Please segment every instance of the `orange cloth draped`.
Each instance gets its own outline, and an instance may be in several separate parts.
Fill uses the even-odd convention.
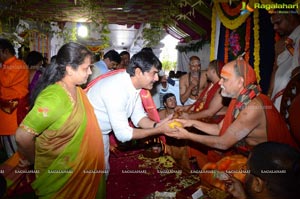
[[[236,102],[236,99],[231,99],[231,101],[227,109],[225,116],[223,120],[223,124],[219,133],[219,136],[223,135],[228,128],[232,123],[234,120],[233,114],[232,114],[234,110]]]
[[[151,95],[150,91],[145,89],[142,89],[140,93],[140,95],[144,108],[148,115],[148,117],[152,120],[156,122],[160,122],[160,118],[158,112],[156,108],[156,106]],[[160,136],[161,141],[164,143],[166,143],[166,141],[165,136]]]
[[[199,97],[196,102],[191,106],[193,106],[192,111],[197,112],[207,109],[209,106],[211,101],[218,90],[219,90],[220,86],[217,81],[217,83],[213,84],[213,85],[210,89],[211,84],[208,84],[206,88],[202,91]]]
[[[262,107],[264,107],[266,119],[267,140],[282,143],[288,144],[292,146],[297,148],[297,144],[293,140],[289,132],[286,124],[281,116],[277,110],[273,105],[272,101],[266,96],[260,93],[256,97],[262,101]],[[230,150],[220,152],[220,153],[216,150],[209,150],[207,156],[207,160],[209,163],[205,164],[203,168],[209,167],[209,165],[214,164],[211,162],[216,162],[223,158],[224,159],[232,157],[232,155],[236,153],[236,149],[240,152],[246,152],[252,149],[247,146],[237,146],[239,147],[228,149]],[[237,69],[244,79],[244,88],[251,84],[256,84],[256,76],[255,72],[251,66],[247,62],[243,60],[236,60]],[[225,133],[229,126],[233,123],[235,119],[233,115],[235,109],[238,102],[236,98],[232,98],[230,103],[225,115],[221,129],[218,136],[221,136]],[[214,182],[213,176],[208,176],[207,179],[213,186],[219,185],[220,188],[224,187],[224,183]],[[213,167],[209,169],[214,169]],[[219,168],[215,168],[219,170]]]
[[[257,97],[262,100],[263,105],[265,112],[267,124],[267,141],[273,141],[288,144],[292,146],[298,148],[295,142],[292,138],[285,122],[279,113],[273,105],[272,101],[268,97],[263,94],[259,94]],[[243,60],[236,60],[238,66],[239,74],[243,75],[244,81],[244,85],[245,87],[251,84],[256,83],[256,76],[255,72],[251,66],[247,62]],[[227,110],[225,117],[223,121],[223,125],[220,131],[219,136],[223,135],[227,129],[231,124],[234,120],[232,113],[234,112],[235,104],[236,106],[237,101],[236,99],[232,99]]]
[[[8,196],[14,196],[21,195],[25,193],[29,193],[33,191],[29,185],[32,181],[32,187],[40,198],[53,198],[57,199],[70,198],[78,198],[95,199],[96,195],[105,193],[101,185],[106,180],[102,179],[104,171],[104,152],[102,136],[98,136],[101,132],[95,115],[94,110],[82,89],[78,89],[78,100],[74,107],[70,115],[60,129],[52,130],[47,129],[36,138],[36,146],[35,169],[37,178],[34,177],[35,173],[25,173],[16,171],[31,169],[18,166],[20,157],[18,152],[0,166],[0,170],[2,169],[7,182],[7,192]],[[64,171],[61,173],[51,173],[50,170],[55,171]],[[99,171],[96,173],[85,173],[85,171]],[[73,171],[70,173],[63,172],[67,170]],[[33,117],[32,121],[37,121]],[[26,119],[22,122],[28,122]]]
[[[299,149],[288,130],[287,126],[283,119],[274,106],[271,100],[267,96],[260,94],[257,98],[261,99],[263,103],[263,107],[265,107],[265,112],[267,124],[267,140],[282,143],[288,144],[293,147]],[[210,166],[209,165],[213,164],[223,158],[229,158],[233,156],[238,152],[245,152],[251,150],[251,148],[246,146],[238,146],[237,151],[233,149],[223,152],[219,153],[215,150],[208,151],[207,158],[208,163],[204,165],[203,169]],[[224,134],[226,130],[231,124],[234,120],[232,114],[235,104],[236,100],[233,98],[227,110],[227,113],[224,119],[222,128],[220,132],[220,136]],[[215,180],[213,176],[206,175],[206,180],[213,185],[223,189],[225,185],[222,181]],[[234,169],[238,170],[237,168]]]
[[[272,102],[268,97],[263,94],[259,94],[258,98],[262,100],[264,109],[265,110],[267,125],[267,137],[268,141],[272,141],[289,144],[290,145],[297,148],[297,146],[290,134],[286,124],[283,119],[274,106]],[[236,100],[234,99],[233,98],[227,110],[225,117],[223,121],[223,125],[220,131],[220,136],[224,134],[227,129],[231,124],[234,120],[232,113],[234,109]]]
[[[17,113],[19,108],[22,109],[21,104],[28,104],[25,101],[24,103],[25,97],[28,93],[29,77],[29,71],[27,65],[22,60],[18,59],[14,56],[4,62],[2,68],[0,68],[0,98],[4,100],[19,99],[23,100],[19,107],[10,114],[5,113],[0,108],[0,135],[14,135],[16,131],[18,126],[17,121]]]
[[[256,74],[252,67],[249,64],[249,63],[244,60],[240,59],[237,59],[236,61],[237,67],[239,74],[241,74],[244,80],[244,87],[245,87],[251,84],[256,84],[257,80],[256,78]],[[234,110],[236,102],[236,98],[232,98],[228,108],[226,112],[225,118],[224,118],[222,127],[219,134],[220,136],[224,134],[228,127],[230,126],[234,119],[232,114]]]
[[[99,184],[102,177],[103,173],[93,174],[86,173],[83,171],[89,170],[104,171],[105,166],[104,163],[104,153],[103,142],[102,138],[99,134],[94,132],[101,132],[98,125],[97,119],[94,113],[94,110],[84,93],[82,93],[82,98],[83,102],[86,112],[88,118],[82,144],[81,144],[79,152],[76,158],[81,158],[80,162],[81,161],[87,163],[80,166],[78,164],[78,168],[73,170],[73,173],[69,179],[67,184],[56,195],[62,198],[68,198],[67,194],[71,193],[72,198],[80,198],[93,199],[97,194],[99,188]],[[93,149],[96,151],[91,150],[85,150],[89,148],[89,149]],[[98,155],[93,154],[95,151]],[[95,131],[95,129],[99,129],[99,130]],[[67,197],[61,197],[65,195]],[[59,197],[53,197],[58,199]]]
[[[272,141],[277,142],[288,144],[291,146],[299,149],[295,141],[293,140],[285,122],[281,116],[277,111],[274,105],[270,99],[266,96],[261,94],[259,97],[261,98],[266,108],[265,111],[266,117],[266,121],[268,121],[267,130],[267,137],[268,141]],[[268,108],[271,107],[270,109]],[[278,114],[275,113],[277,112]]]
[[[219,90],[220,86],[217,81],[210,90],[208,90],[210,86],[211,85],[207,85],[207,87],[202,91],[198,100],[193,104],[193,109],[191,109],[195,112],[199,112],[199,111],[207,109],[209,106],[211,101],[218,90]],[[199,166],[201,167],[207,162],[207,158],[205,152],[203,152],[207,150],[207,147],[203,147],[193,143],[189,143],[189,144],[187,147],[189,158],[194,157],[195,157]],[[220,119],[216,119],[211,122],[218,123],[220,122]],[[205,101],[202,100],[206,93],[207,91],[207,95]],[[222,120],[223,117],[224,116],[220,116]],[[205,103],[203,104],[201,105],[201,103]],[[203,107],[198,107],[201,106],[202,106]],[[199,108],[199,110],[196,109]]]
[[[202,170],[209,170],[211,171],[206,173],[204,172],[200,174],[201,179],[208,183],[225,191],[226,189],[225,183],[224,181],[219,179],[221,177],[222,173],[226,173],[227,171],[231,171],[231,173],[230,174],[242,182],[245,182],[246,173],[242,171],[246,171],[246,168],[247,158],[241,155],[236,155],[226,156],[216,162],[211,162],[207,163],[203,168],[202,166]]]
[[[241,74],[244,80],[244,87],[248,86],[250,84],[256,84],[257,82],[256,74],[255,72],[249,63],[242,59],[237,59],[236,61],[237,67],[239,74]]]
[[[142,89],[140,93],[140,97],[141,97],[144,108],[148,115],[148,116],[150,119],[156,121],[154,122],[159,122],[160,120],[160,118],[154,102],[152,97],[150,91],[145,89]]]
[[[94,79],[90,82],[89,82],[87,86],[84,90],[86,92],[88,92],[89,89],[99,81],[104,78],[107,77],[111,76],[118,73],[125,71],[125,69],[119,69],[117,70],[113,70],[106,73],[102,75],[101,75]]]

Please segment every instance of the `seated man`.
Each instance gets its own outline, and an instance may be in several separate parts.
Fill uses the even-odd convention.
[[[300,153],[288,145],[272,142],[265,142],[254,147],[248,160],[248,170],[251,172],[246,174],[245,191],[241,182],[233,177],[227,176],[230,178],[224,181],[228,192],[230,192],[236,199],[254,199],[267,198],[271,199],[298,198],[300,194]]]
[[[179,118],[188,119],[199,119],[206,118],[210,121],[216,123],[220,122],[223,118],[226,112],[227,107],[222,104],[223,98],[220,93],[220,87],[219,83],[220,79],[220,73],[222,68],[224,64],[220,61],[216,60],[212,60],[209,64],[207,72],[206,71],[207,78],[210,82],[206,87],[200,94],[198,99],[194,104],[177,108],[180,111],[184,111]]]
[[[175,109],[177,106],[177,101],[175,95],[172,93],[166,93],[163,97],[163,104],[165,108],[165,109],[160,110],[159,112],[159,116],[161,120],[162,120],[168,116],[172,114],[174,114],[175,110]]]
[[[200,58],[196,56],[191,56],[189,64],[190,68],[190,72],[180,77],[180,99],[182,104],[186,105],[190,105],[194,103],[197,99],[202,90],[206,87],[207,83],[207,79],[205,73],[201,73],[201,67]]]
[[[168,154],[179,164],[181,168],[189,168],[189,162],[188,157],[186,151],[186,142],[183,140],[178,140],[171,137],[166,137],[165,152]],[[159,115],[161,121],[162,120],[175,113],[175,108],[178,107],[177,104],[176,96],[172,93],[166,93],[163,97],[163,104],[165,108],[165,109],[159,111]]]
[[[292,146],[297,147],[289,132],[286,124],[269,98],[261,93],[259,88],[256,84],[256,78],[254,70],[248,63],[243,60],[237,59],[225,65],[222,70],[220,84],[222,89],[221,92],[222,96],[228,97],[232,98],[224,119],[218,124],[211,124],[195,120],[178,120],[185,127],[194,127],[210,135],[203,135],[192,133],[183,128],[177,128],[178,131],[166,134],[179,139],[188,139],[216,149],[227,150],[234,146],[239,150],[248,151],[254,146],[260,143],[268,141],[276,141],[282,143],[286,143]]]

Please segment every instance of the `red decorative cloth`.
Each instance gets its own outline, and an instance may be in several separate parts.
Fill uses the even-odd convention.
[[[217,81],[217,83],[213,84],[212,88],[211,85],[212,84],[207,85],[206,87],[201,93],[199,97],[196,102],[192,105],[192,109],[190,109],[194,112],[198,112],[202,110],[204,110],[208,108],[211,101],[218,90],[219,90],[220,86]]]

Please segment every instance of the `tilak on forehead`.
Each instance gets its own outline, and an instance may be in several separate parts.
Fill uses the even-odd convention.
[[[251,66],[245,60],[241,59],[237,59],[233,62],[235,62],[233,66],[240,76],[243,77],[244,81],[244,86],[246,86],[250,84],[256,84],[257,81],[255,72]],[[227,71],[223,68],[221,72],[221,76],[225,78],[229,78],[232,77],[233,74]]]
[[[225,78],[229,78],[233,75],[231,73],[223,69],[221,71],[221,77]]]

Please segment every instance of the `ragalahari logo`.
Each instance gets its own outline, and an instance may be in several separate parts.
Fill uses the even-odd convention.
[[[293,4],[279,3],[274,3],[270,4],[266,3],[254,3],[253,8],[248,4],[246,2],[242,2],[242,7],[240,10],[240,15],[244,15],[244,14],[253,12],[255,8],[256,9],[263,9],[267,10],[270,14],[275,13],[279,13],[284,14],[288,13],[299,14],[297,10],[299,9],[299,4],[297,3]],[[280,9],[278,10],[273,10],[275,9]]]
[[[240,15],[244,15],[244,14],[253,12],[255,10],[249,6],[250,5],[245,3],[247,2],[242,2],[242,8],[239,10],[241,10]]]

